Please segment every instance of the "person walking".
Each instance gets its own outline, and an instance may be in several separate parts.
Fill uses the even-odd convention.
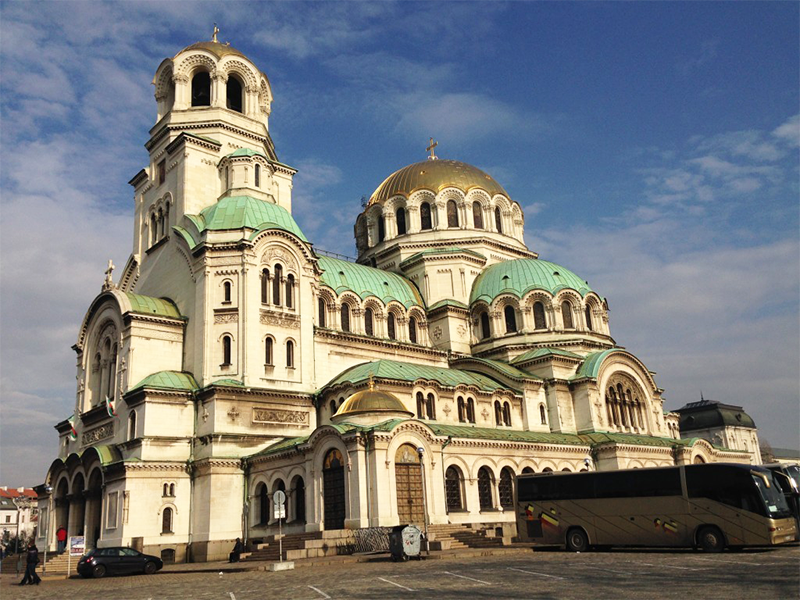
[[[28,547],[26,561],[26,570],[22,581],[18,585],[22,586],[27,584],[38,585],[42,581],[35,570],[39,560],[39,552],[33,540],[30,540]]]
[[[60,526],[56,532],[57,544],[58,542],[57,550],[59,554],[63,553],[65,549],[67,538],[67,530],[64,526]]]

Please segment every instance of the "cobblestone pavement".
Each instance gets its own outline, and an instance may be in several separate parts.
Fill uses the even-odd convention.
[[[46,580],[39,586],[15,587],[17,579],[3,574],[0,591],[3,600],[19,598],[74,600],[88,599],[117,600],[244,600],[289,599],[293,600],[420,599],[432,598],[439,600],[538,598],[641,600],[653,598],[680,599],[692,598],[733,600],[743,598],[763,600],[800,598],[800,545],[772,549],[706,554],[690,551],[625,551],[574,553],[547,551],[450,560],[429,560],[394,563],[389,560],[313,567],[281,572],[250,571],[221,573],[189,571],[162,572],[152,576],[109,577],[101,580]]]

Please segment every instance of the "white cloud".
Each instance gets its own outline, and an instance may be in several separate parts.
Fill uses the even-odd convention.
[[[772,133],[773,136],[787,143],[792,147],[796,147],[800,146],[800,114],[799,114],[792,117],[775,129]]]

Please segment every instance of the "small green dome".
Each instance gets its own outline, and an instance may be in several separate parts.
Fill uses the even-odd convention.
[[[223,198],[214,204],[202,210],[199,218],[193,215],[187,215],[190,219],[194,219],[199,231],[210,230],[228,230],[248,228],[260,231],[266,229],[280,229],[290,232],[305,242],[308,241],[290,213],[282,207],[276,204],[249,196],[232,196]]]
[[[568,269],[554,263],[537,259],[517,259],[494,264],[487,268],[478,276],[473,284],[470,299],[470,304],[480,300],[490,303],[501,294],[510,293],[520,298],[530,291],[536,289],[544,290],[554,294],[563,289],[572,289],[576,291],[583,297],[592,291],[587,282]]]

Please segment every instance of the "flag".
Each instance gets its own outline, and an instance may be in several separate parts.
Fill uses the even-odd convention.
[[[72,441],[76,440],[77,438],[77,431],[75,428],[75,417],[73,413],[73,416],[72,414],[68,420],[68,421],[70,425],[70,431],[69,436]]]
[[[114,403],[110,397],[106,397],[106,405],[107,411],[109,416],[114,417],[118,416],[117,415],[115,408]]]

